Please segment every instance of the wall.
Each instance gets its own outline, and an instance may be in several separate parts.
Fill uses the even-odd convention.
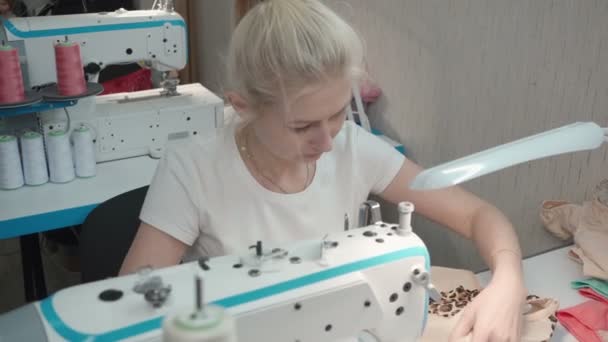
[[[234,2],[231,0],[204,0],[200,1],[196,0],[190,0],[195,1],[195,8],[199,19],[196,23],[196,33],[190,33],[198,35],[196,37],[199,50],[199,79],[203,85],[212,91],[221,96],[224,83],[224,70],[225,66],[224,61],[227,51],[233,26],[233,12]]]
[[[604,126],[608,125],[608,4],[602,0],[559,1],[545,0],[469,0],[456,2],[440,0],[385,0],[379,1],[353,0],[347,1],[327,0],[336,10],[354,24],[366,41],[370,73],[384,89],[385,96],[372,110],[372,124],[404,143],[411,152],[411,157],[424,166],[428,167],[499,144],[572,122],[592,120]],[[539,221],[539,206],[544,199],[562,199],[580,201],[589,196],[593,186],[606,176],[608,148],[555,157],[507,169],[469,183],[464,186],[502,209],[516,226],[525,254],[530,255],[565,244],[546,233]],[[469,243],[427,221],[417,219],[415,228],[428,244],[435,264],[479,268],[484,267]]]

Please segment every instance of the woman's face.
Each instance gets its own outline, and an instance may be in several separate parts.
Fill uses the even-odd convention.
[[[273,106],[264,111],[255,121],[254,127],[257,138],[265,147],[277,157],[289,161],[310,162],[318,160],[322,154],[331,150],[334,137],[338,134],[344,122],[346,114],[346,106],[350,105],[351,95],[351,79],[345,79],[328,80],[327,82],[308,87],[291,98],[286,104]]]

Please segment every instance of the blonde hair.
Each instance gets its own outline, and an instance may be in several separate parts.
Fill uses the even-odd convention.
[[[325,5],[316,0],[266,0],[252,8],[241,20],[233,33],[227,59],[227,90],[236,92],[247,100],[251,105],[256,107],[280,103],[281,98],[312,84],[333,78],[343,77],[356,78],[362,73],[363,57],[362,41],[352,27]]]

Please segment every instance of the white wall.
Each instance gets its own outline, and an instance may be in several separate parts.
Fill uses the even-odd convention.
[[[194,3],[198,19],[196,23],[196,32],[189,33],[196,35],[197,42],[199,50],[199,78],[204,86],[213,91],[217,94],[221,96],[224,83],[224,58],[226,55],[233,26],[233,14],[234,2],[231,0],[198,0]]]
[[[427,167],[538,132],[576,121],[591,120],[608,127],[608,2],[601,0],[560,1],[544,0],[476,0],[456,1],[434,0],[327,0],[337,11],[350,20],[366,40],[370,70],[385,92],[383,100],[372,109],[372,123],[405,144],[414,159]],[[608,147],[599,150],[555,157],[505,170],[469,183],[466,187],[495,204],[504,211],[516,226],[525,253],[529,255],[563,244],[545,232],[539,221],[539,204],[546,199],[563,199],[578,201],[588,197],[593,186],[608,175]],[[483,267],[470,244],[428,222],[417,221],[416,229],[428,243],[435,263],[456,266]]]

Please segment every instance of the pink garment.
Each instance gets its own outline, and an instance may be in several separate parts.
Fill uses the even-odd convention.
[[[595,290],[593,288],[587,287],[579,289],[579,293],[584,296],[588,298],[592,299],[596,301],[602,302],[608,305],[608,298],[599,293]]]
[[[592,300],[586,302],[557,312],[557,318],[564,327],[581,342],[608,342],[608,299],[602,296],[590,288],[579,289],[580,294]]]

